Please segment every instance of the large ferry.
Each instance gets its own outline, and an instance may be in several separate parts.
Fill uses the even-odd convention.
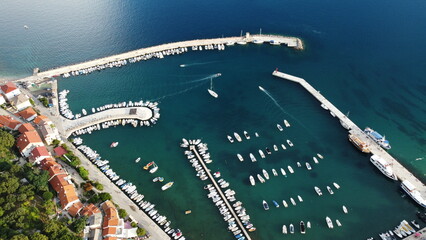
[[[401,188],[416,202],[423,207],[426,207],[426,200],[424,200],[420,193],[415,187],[412,183],[407,180],[403,180],[401,184]]]
[[[372,155],[370,158],[371,163],[372,163],[386,176],[393,180],[397,180],[397,178],[393,171],[391,164],[389,164],[386,160],[382,158],[377,155]]]
[[[385,139],[385,137],[380,134],[372,129],[368,127],[366,127],[364,131],[365,133],[382,147],[387,150],[391,149],[391,147],[389,141]]]
[[[369,153],[371,151],[368,149],[368,145],[364,142],[359,139],[359,138],[352,134],[349,134],[349,141],[353,144],[361,151],[365,153]]]

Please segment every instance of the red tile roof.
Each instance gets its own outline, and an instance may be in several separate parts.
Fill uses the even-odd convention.
[[[48,117],[47,117],[43,115],[41,115],[37,116],[34,120],[34,123],[37,124],[41,123],[42,121],[47,122],[45,121],[49,121]]]
[[[50,155],[50,154],[45,146],[35,147],[31,152],[31,155],[34,157],[39,157],[44,156],[49,157]]]
[[[62,208],[64,208],[70,203],[76,200],[78,200],[78,197],[72,184],[70,184],[62,187],[62,188],[58,193],[60,201]]]
[[[37,115],[37,112],[31,107],[29,107],[17,113],[18,116],[20,116],[25,119],[28,119],[32,117]]]
[[[18,129],[20,133],[22,133],[30,131],[34,131],[35,129],[32,125],[31,123],[25,123],[21,125]]]
[[[17,140],[17,144],[16,144],[20,152],[22,152],[29,144],[34,143],[39,143],[43,144],[43,143],[40,137],[36,131],[31,131],[29,132],[25,132],[18,137]]]
[[[64,174],[67,175],[67,174],[60,164],[59,164],[56,162],[52,163],[53,166],[50,166],[48,170],[49,171],[49,175],[52,177],[56,175]]]
[[[59,147],[54,148],[54,151],[56,155],[57,156],[61,157],[63,155],[67,153],[67,152],[63,147],[59,146]]]
[[[72,216],[75,217],[78,213],[83,208],[83,204],[79,201],[75,203],[68,209],[68,213]]]
[[[80,215],[85,216],[90,216],[94,214],[99,213],[100,211],[94,204],[91,204],[87,205],[81,210]]]
[[[44,159],[40,162],[40,166],[43,170],[47,170],[56,163],[54,159],[49,157],[49,158]]]
[[[6,84],[1,86],[1,90],[6,94],[11,92],[17,89],[17,86],[12,82],[7,82]]]
[[[115,237],[107,237],[102,240],[116,240],[119,238]]]
[[[0,124],[5,125],[3,126],[7,127],[11,129],[14,129],[19,125],[22,123],[18,121],[13,119],[10,116],[2,115],[0,117]]]
[[[64,174],[63,175],[59,175],[55,176],[49,181],[52,187],[56,192],[60,192],[63,187],[69,185],[68,181],[64,179],[68,176]]]

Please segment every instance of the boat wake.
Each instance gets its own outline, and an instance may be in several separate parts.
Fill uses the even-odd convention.
[[[183,64],[180,65],[181,68],[189,67],[199,65],[205,65],[218,62],[219,61],[210,61],[208,62],[201,62],[197,63]]]

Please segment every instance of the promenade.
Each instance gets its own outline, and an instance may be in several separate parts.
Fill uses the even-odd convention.
[[[318,91],[314,88],[305,80],[301,78],[277,71],[273,71],[273,76],[292,81],[298,83],[303,87],[317,99],[324,106],[328,108],[333,115],[340,120],[341,125],[351,133],[363,141],[366,142],[371,153],[377,155],[393,165],[392,166],[393,170],[397,177],[401,182],[407,180],[413,184],[420,193],[423,199],[426,199],[426,186],[407,169],[387,152],[382,148],[381,148],[379,144],[375,142],[360,128],[338,109],[329,101]]]

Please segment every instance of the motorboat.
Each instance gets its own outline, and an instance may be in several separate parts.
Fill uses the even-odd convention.
[[[295,146],[294,145],[291,141],[287,139],[288,140],[286,140],[289,146],[291,147]]]
[[[342,226],[342,225],[338,219],[336,219],[336,224],[338,227]]]
[[[283,234],[287,234],[287,227],[288,226],[284,225],[282,227],[282,232]]]
[[[265,157],[265,155],[262,150],[258,150],[259,154],[261,157],[262,158],[264,159]]]
[[[249,140],[251,138],[246,130],[245,132],[244,130],[244,135],[247,140]]]
[[[119,142],[112,142],[110,146],[112,148],[114,148],[118,146]]]
[[[272,201],[276,208],[279,208],[279,204],[274,200],[272,200]]]
[[[158,167],[155,163],[151,166],[153,166],[149,171],[151,174],[156,172],[158,169]]]
[[[269,207],[266,201],[264,199],[263,202],[262,202],[264,210],[269,210]]]
[[[296,196],[298,197],[299,202],[303,202],[303,200],[301,196],[300,195]]]
[[[173,186],[174,182],[168,182],[167,184],[163,185],[161,189],[164,191],[168,189]]]
[[[134,161],[137,163],[142,159],[139,157]]]
[[[277,145],[273,145],[273,147],[274,151],[278,151],[278,149]]]
[[[333,183],[333,184],[336,189],[340,189],[340,185],[334,182]]]
[[[278,174],[276,170],[274,169],[272,169],[272,172],[274,176],[278,176]]]
[[[243,160],[244,162],[244,160],[241,154],[237,154],[238,159],[242,162]]]
[[[251,152],[250,154],[250,158],[252,162],[256,162],[257,161],[255,157]]]
[[[295,207],[296,203],[295,200],[292,198],[290,198],[290,200],[293,206],[294,205]]]
[[[269,180],[269,176],[268,172],[264,169],[263,168],[262,172],[264,176],[267,180]]]
[[[313,157],[313,160],[315,164],[318,164],[319,162],[317,158],[315,157]]]
[[[301,234],[305,234],[306,232],[306,230],[305,225],[303,221],[301,221],[300,224],[300,230]]]
[[[284,169],[282,168],[280,168],[281,172],[283,176],[286,176],[286,173]]]
[[[299,162],[297,162],[297,166],[300,167],[301,167],[301,163]]]
[[[286,207],[287,209],[288,205],[287,202],[284,200],[282,202],[284,207]]]
[[[322,154],[317,153],[317,156],[321,159],[325,158],[321,155]]]
[[[283,129],[281,125],[279,124],[276,125],[279,131],[283,131]]]
[[[254,177],[250,175],[249,179],[252,186],[255,186],[255,181]]]
[[[272,153],[268,147],[266,147],[265,150],[268,155],[270,155]]]
[[[294,234],[294,225],[292,224],[289,225],[289,230],[291,234]]]
[[[312,170],[312,169],[311,165],[307,162],[305,163],[306,165],[307,170]]]
[[[234,136],[239,143],[240,141],[241,143],[242,139],[238,133],[234,132]]]
[[[227,135],[228,140],[232,143],[234,142],[234,140],[231,136]]]
[[[290,127],[291,126],[287,120],[284,120],[284,124],[286,127]]]
[[[348,212],[348,211],[346,207],[346,206],[343,205],[342,208],[344,213],[347,214]]]
[[[332,191],[331,187],[328,186],[326,187],[327,189],[330,194],[334,194],[333,189]]]
[[[333,227],[333,223],[329,217],[327,215],[326,220],[326,221],[328,228],[332,229]]]
[[[263,183],[265,182],[264,178],[259,174],[257,174],[257,176],[260,182]]]
[[[294,172],[293,168],[290,166],[288,166],[288,168],[289,172],[293,174]]]
[[[282,149],[285,150],[286,150],[286,146],[283,144],[281,144]]]
[[[320,187],[319,189],[316,185],[314,188],[316,193],[319,195],[317,196],[321,196],[322,195],[322,191],[320,189]]]

